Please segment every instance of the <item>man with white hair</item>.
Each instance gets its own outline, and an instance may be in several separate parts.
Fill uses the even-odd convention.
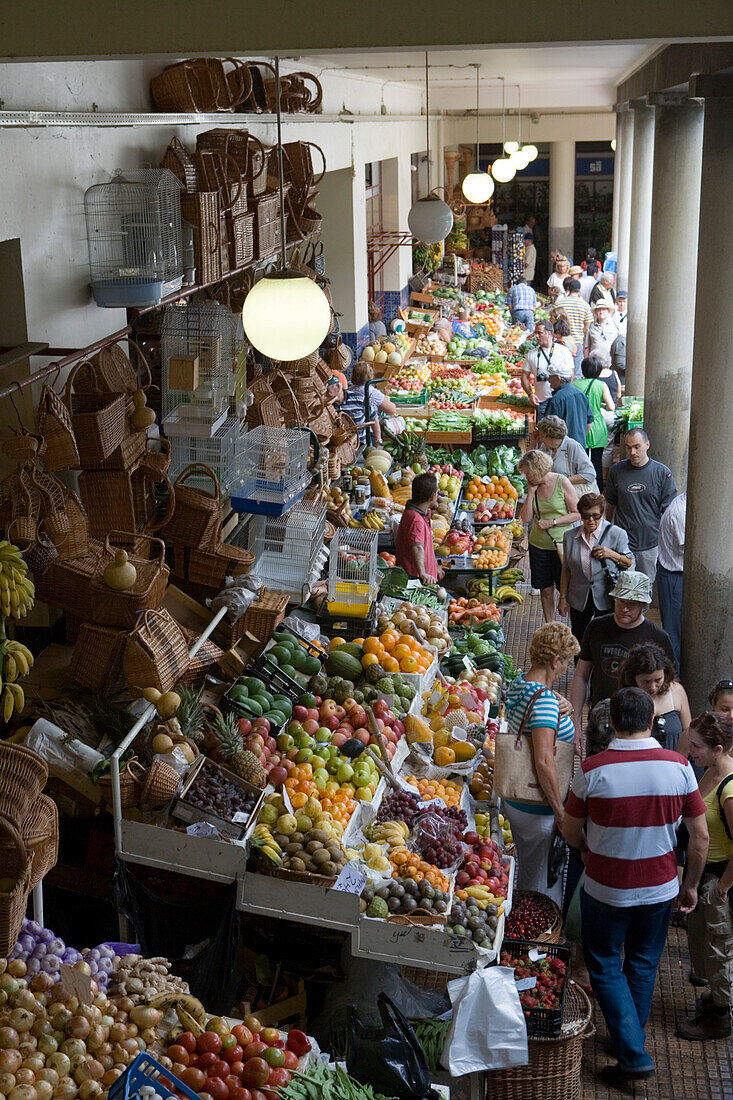
[[[604,299],[599,299],[592,304],[593,318],[585,335],[585,356],[595,353],[610,359],[612,345],[619,333],[615,320],[613,307],[609,307],[608,302]]]
[[[593,289],[590,296],[590,305],[602,299],[606,299],[611,310],[615,310],[615,294],[614,290],[615,280],[615,273],[608,271],[604,271],[595,287]]]

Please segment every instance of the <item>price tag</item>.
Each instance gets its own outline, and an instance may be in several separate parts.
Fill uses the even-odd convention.
[[[531,961],[536,962],[541,961],[547,958],[547,953],[543,953],[542,951],[537,948],[531,948],[528,953],[528,956]]]
[[[68,997],[76,996],[80,1002],[90,1006],[93,1002],[93,995],[91,989],[91,976],[66,964],[62,963],[60,967],[60,987]]]
[[[537,976],[529,977],[516,981],[515,985],[518,992],[525,991],[532,989],[537,985]]]
[[[245,824],[249,821],[250,815],[248,812],[237,811],[231,819],[233,823],[238,824]]]
[[[421,587],[421,581],[417,578],[413,578],[407,581],[406,589],[415,589]]]
[[[434,806],[436,806],[445,809],[445,802],[439,798],[433,798],[433,799],[418,802],[418,808],[422,810],[427,810]]]
[[[467,655],[464,655],[462,663],[467,670],[473,670],[473,665],[470,659]]]
[[[407,783],[407,782],[399,776],[395,777],[398,788],[405,792],[409,794],[417,794],[418,792],[417,788],[411,784]]]
[[[356,867],[347,864],[342,870],[331,889],[352,894],[359,896],[367,882],[367,875]]]
[[[468,691],[463,691],[460,697],[460,703],[463,708],[467,710],[473,711],[476,703],[475,699]]]
[[[453,740],[463,741],[467,741],[467,730],[461,727],[455,726],[451,732],[451,736]]]
[[[436,689],[431,694],[428,700],[428,707],[434,708],[442,701],[443,697],[442,693]]]
[[[219,837],[219,831],[213,823],[206,821],[200,821],[192,824],[187,827],[186,831],[188,835],[203,837]]]

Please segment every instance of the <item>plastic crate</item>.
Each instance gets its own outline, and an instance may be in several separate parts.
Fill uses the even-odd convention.
[[[530,433],[529,422],[529,416],[525,414],[524,421],[524,428],[521,432],[502,433],[494,434],[477,430],[474,426],[472,442],[476,445],[482,444],[488,447],[495,447],[501,445],[514,445],[519,441],[528,438]]]
[[[146,1052],[141,1052],[124,1072],[109,1086],[108,1100],[129,1100],[137,1094],[143,1086],[153,1086],[155,1092],[165,1100],[176,1100],[177,1094],[183,1094],[191,1100],[199,1100],[198,1095],[150,1055]]]
[[[565,1001],[570,974],[571,946],[518,939],[504,938],[502,951],[508,951],[515,959],[533,948],[550,958],[560,959],[566,963],[566,979],[563,987],[559,1009],[540,1008],[523,1009],[524,1013],[528,1036],[554,1037],[561,1034]]]
[[[376,601],[372,604],[366,617],[350,617],[346,616],[334,617],[329,614],[325,599],[317,615],[317,622],[323,635],[330,638],[341,637],[347,641],[351,641],[358,637],[368,637],[376,634],[377,610]]]
[[[250,675],[258,677],[266,683],[269,690],[276,689],[276,693],[286,695],[294,704],[306,690],[304,686],[286,674],[270,659],[269,660],[266,652],[259,655],[245,670],[244,677]]]

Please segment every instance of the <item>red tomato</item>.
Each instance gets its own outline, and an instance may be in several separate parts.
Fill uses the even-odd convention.
[[[269,1100],[269,1098],[265,1096],[265,1093],[256,1089],[251,1091],[251,1100]]]
[[[186,1068],[181,1076],[183,1083],[196,1092],[200,1092],[206,1081],[206,1077],[202,1070],[194,1066],[190,1066]]]
[[[276,1039],[268,1042],[266,1046],[270,1049],[279,1049],[284,1050],[286,1046],[286,1042],[282,1039]]]
[[[219,1060],[217,1054],[213,1052],[206,1052],[208,1053],[199,1054],[194,1061],[195,1066],[205,1071]]]
[[[252,1033],[261,1031],[261,1024],[257,1017],[253,1015],[250,1015],[244,1018],[243,1023]]]
[[[230,1094],[235,1089],[241,1087],[241,1082],[240,1078],[234,1075],[230,1074],[225,1080]]]
[[[284,1058],[283,1067],[291,1071],[297,1068],[299,1060],[298,1056],[293,1051],[287,1050],[284,1053]]]
[[[269,1044],[271,1041],[280,1039],[280,1034],[278,1028],[267,1027],[260,1030],[260,1039],[264,1042]]]
[[[241,1045],[237,1044],[230,1047],[222,1052],[221,1058],[230,1065],[242,1059],[243,1049]]]
[[[281,1067],[277,1068],[271,1069],[268,1080],[268,1086],[276,1089],[284,1086],[291,1080],[291,1075],[289,1071]]]
[[[258,1040],[254,1040],[245,1047],[243,1053],[243,1059],[246,1063],[249,1059],[257,1057],[266,1049],[267,1044]]]
[[[278,1068],[284,1066],[284,1050],[270,1046],[261,1054],[264,1060],[271,1068]]]
[[[266,1062],[261,1058],[257,1057],[252,1057],[246,1061],[242,1078],[243,1085],[251,1089],[259,1089],[268,1083],[270,1072],[270,1068]]]
[[[230,1100],[251,1100],[252,1094],[247,1088],[240,1087],[230,1092]]]
[[[230,1074],[241,1078],[243,1071],[244,1067],[244,1063],[240,1060],[235,1062],[230,1065]]]
[[[194,1034],[190,1032],[183,1032],[178,1038],[178,1044],[182,1046],[190,1053],[194,1053],[196,1050],[196,1038]]]
[[[229,1094],[229,1090],[224,1080],[216,1077],[209,1077],[206,1082],[208,1090],[213,1100],[228,1100]]]
[[[218,1058],[215,1063],[206,1070],[207,1077],[218,1077],[224,1080],[229,1074],[229,1064]]]
[[[174,1044],[167,1048],[167,1056],[175,1063],[182,1063],[184,1067],[188,1067],[190,1060],[188,1050],[180,1044]]]
[[[232,1034],[236,1037],[237,1042],[243,1048],[253,1041],[253,1035],[251,1030],[243,1024],[236,1024],[232,1030]]]
[[[197,1049],[200,1054],[212,1052],[218,1054],[222,1047],[222,1041],[219,1035],[210,1031],[205,1031],[197,1038]]]
[[[181,1078],[183,1073],[188,1067],[182,1063],[178,1062],[174,1062],[172,1068],[172,1072],[177,1078]]]

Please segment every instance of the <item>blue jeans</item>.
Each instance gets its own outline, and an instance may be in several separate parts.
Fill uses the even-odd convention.
[[[593,990],[609,1030],[612,1049],[624,1069],[643,1070],[653,1068],[653,1062],[645,1048],[645,1028],[650,1012],[658,964],[665,944],[668,930],[671,901],[649,905],[617,907],[598,901],[581,890],[582,942],[585,960]]]
[[[680,658],[681,623],[683,587],[683,572],[669,571],[658,563],[656,578],[658,599],[663,628],[669,636],[674,651],[677,667],[679,670]]]
[[[574,380],[582,379],[583,377],[581,366],[582,361],[584,357],[582,338],[578,340],[578,341],[574,358]]]
[[[534,329],[534,311],[527,309],[515,309],[511,314],[512,322],[515,324],[520,324],[531,331]]]

